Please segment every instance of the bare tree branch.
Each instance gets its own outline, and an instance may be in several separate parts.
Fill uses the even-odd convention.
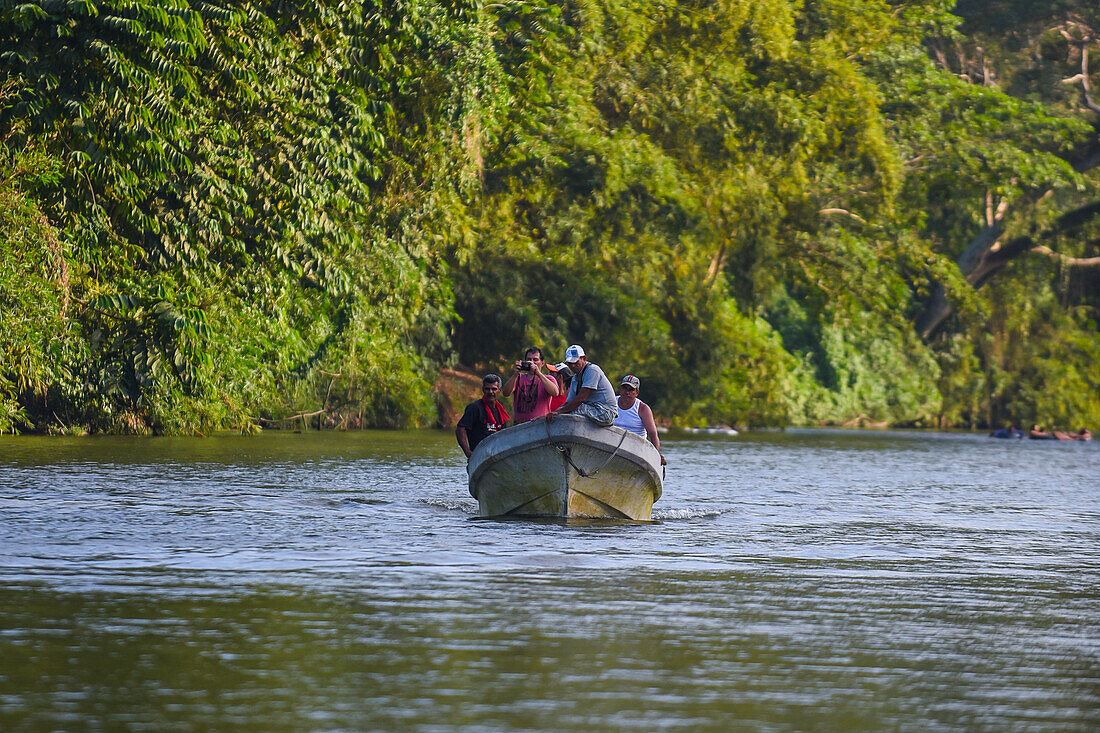
[[[1091,87],[1089,77],[1089,44],[1094,40],[1090,35],[1082,39],[1073,37],[1062,29],[1062,35],[1073,45],[1079,48],[1081,60],[1081,72],[1067,79],[1062,79],[1063,83],[1080,83],[1084,105],[1090,110],[1096,113],[1100,113],[1100,105],[1095,102],[1091,95]]]
[[[704,284],[708,285],[715,281],[716,276],[723,268],[725,257],[725,245],[723,244],[718,249],[713,256],[709,265],[707,274],[704,280]]]
[[[260,421],[270,423],[277,423],[297,420],[310,417],[314,417],[327,411],[324,408],[310,413],[303,413],[285,418],[271,419],[260,417],[254,418]]]
[[[819,214],[826,215],[836,214],[843,215],[865,224],[868,222],[860,216],[842,208],[826,208],[819,210]]]
[[[1005,232],[1005,218],[1008,208],[1007,202],[1003,201],[996,207],[999,214],[992,225],[987,226],[975,236],[956,260],[957,265],[970,284],[976,289],[983,285],[1010,260],[1030,250],[1035,243],[1029,238],[1023,237],[1003,245],[999,241]],[[942,285],[937,284],[933,288],[928,302],[917,323],[917,329],[923,339],[929,339],[953,310]],[[1074,170],[1081,174],[1100,165],[1100,145],[1088,157],[1074,165]],[[1015,202],[1016,206],[1034,206],[1054,193],[1048,190],[1041,193],[1035,192],[1023,195]],[[1071,225],[1076,212],[1063,216],[1060,225],[1047,234],[1044,238]],[[1082,208],[1081,212],[1090,216],[1096,205]]]
[[[1036,245],[1030,249],[1030,251],[1045,255],[1059,261],[1063,264],[1069,266],[1100,266],[1100,256],[1085,258],[1075,258],[1054,251],[1043,245]]]

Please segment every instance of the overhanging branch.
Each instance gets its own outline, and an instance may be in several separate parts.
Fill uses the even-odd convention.
[[[1100,266],[1100,257],[1078,258],[1068,256],[1054,251],[1044,245],[1036,245],[1030,249],[1030,251],[1050,257],[1059,261],[1064,265],[1071,266]]]
[[[1094,40],[1090,35],[1080,39],[1075,38],[1063,30],[1061,34],[1071,43],[1079,48],[1081,60],[1081,72],[1061,81],[1068,84],[1080,84],[1083,100],[1086,107],[1096,113],[1100,113],[1100,105],[1091,98],[1091,89],[1089,77],[1089,44]]]

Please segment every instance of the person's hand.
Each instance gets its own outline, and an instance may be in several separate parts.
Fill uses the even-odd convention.
[[[531,363],[531,370],[530,370],[533,374],[537,375],[541,374],[541,367],[540,362],[536,360],[532,360]]]
[[[556,414],[555,412],[551,411],[545,417],[545,418],[548,423],[552,423]]]
[[[662,466],[663,466],[667,465],[667,461],[665,457],[661,453],[660,458],[660,462]]]
[[[513,373],[517,375],[521,373],[521,362],[517,360],[514,364],[512,369]]]

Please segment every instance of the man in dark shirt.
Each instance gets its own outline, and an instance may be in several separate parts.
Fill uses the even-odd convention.
[[[498,398],[501,388],[501,378],[495,374],[488,374],[483,378],[482,387],[483,397],[470,403],[466,408],[456,427],[456,439],[468,459],[479,443],[489,435],[504,428],[510,416]]]

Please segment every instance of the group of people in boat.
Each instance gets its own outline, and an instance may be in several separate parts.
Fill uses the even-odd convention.
[[[603,427],[617,426],[646,438],[660,451],[660,442],[651,408],[639,399],[640,379],[629,373],[621,379],[617,395],[611,382],[599,365],[589,361],[582,346],[574,344],[566,349],[564,361],[554,365],[547,364],[541,348],[532,346],[525,351],[523,359],[513,364],[511,377],[505,382],[495,373],[486,374],[482,381],[482,397],[467,406],[456,427],[456,440],[468,458],[480,442],[490,435],[507,427],[510,420],[514,426],[539,418],[552,422],[557,415],[566,414],[580,415]],[[500,398],[512,396],[514,419],[508,412]]]
[[[1007,427],[991,432],[989,437],[1000,438],[1016,438],[1021,439],[1025,437],[1036,440],[1088,441],[1092,439],[1091,431],[1084,427],[1077,433],[1055,430],[1046,432],[1041,425],[1035,424],[1025,433],[1011,424]]]

